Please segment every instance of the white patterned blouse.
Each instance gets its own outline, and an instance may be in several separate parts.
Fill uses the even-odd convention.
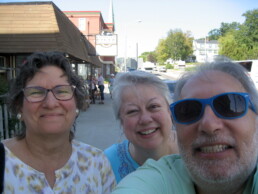
[[[56,176],[56,181],[53,188],[50,187],[45,177],[44,173],[37,171],[23,162],[18,158],[5,146],[6,154],[6,162],[4,182],[4,194],[14,193],[25,194],[31,193],[50,194],[80,194],[84,193],[91,194],[103,194],[110,193],[116,185],[115,178],[108,160],[101,150],[86,144],[73,140],[72,145],[73,150],[70,158],[66,164],[60,169],[56,170],[55,174]]]

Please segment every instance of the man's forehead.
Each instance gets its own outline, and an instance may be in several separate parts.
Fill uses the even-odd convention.
[[[211,92],[215,90],[219,92],[237,92],[235,91],[241,92],[245,92],[241,83],[235,78],[229,74],[220,71],[214,70],[210,71],[201,72],[195,75],[188,80],[184,85],[181,92],[181,96],[182,98],[191,97],[187,95],[192,95],[189,93],[196,94],[209,93],[210,90]]]

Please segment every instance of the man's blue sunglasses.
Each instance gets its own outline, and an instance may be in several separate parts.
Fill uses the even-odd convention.
[[[172,113],[173,118],[177,123],[184,124],[191,124],[201,119],[203,115],[206,105],[210,105],[210,106],[217,117],[224,119],[234,119],[239,118],[243,116],[247,113],[248,107],[256,113],[255,107],[252,103],[248,94],[246,93],[230,92],[232,93],[224,93],[214,96],[210,98],[204,99],[193,98],[180,100],[170,105],[170,109]]]

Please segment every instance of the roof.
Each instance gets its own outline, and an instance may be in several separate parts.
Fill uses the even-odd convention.
[[[211,44],[218,44],[218,41],[216,40],[206,40],[207,45],[208,43]],[[196,41],[198,43],[205,43],[205,39],[196,39],[198,40],[193,40]]]
[[[67,53],[75,60],[82,61],[86,61],[93,64],[88,52],[91,52],[92,47],[89,42],[78,29],[56,5],[52,2],[23,2],[19,3],[15,2],[16,3],[0,3],[0,53],[31,53],[37,51],[58,51]]]

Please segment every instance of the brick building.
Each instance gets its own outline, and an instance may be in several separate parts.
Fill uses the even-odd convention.
[[[110,1],[110,8],[109,13],[108,23],[105,23],[103,19],[102,15],[100,11],[63,11],[66,15],[82,33],[96,49],[96,36],[105,33],[109,33],[114,34],[115,28],[113,13],[112,1]],[[98,56],[96,52],[95,53],[91,53],[92,55],[97,56],[102,63],[102,69],[100,70],[103,74],[105,78],[106,77],[110,74],[115,72],[115,56],[107,56],[99,55]]]

